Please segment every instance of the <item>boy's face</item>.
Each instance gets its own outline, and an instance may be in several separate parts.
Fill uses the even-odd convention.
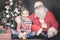
[[[29,12],[27,10],[23,10],[25,11],[22,11],[21,16],[24,17],[24,18],[29,16]]]

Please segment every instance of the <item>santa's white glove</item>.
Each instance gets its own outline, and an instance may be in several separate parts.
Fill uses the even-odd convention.
[[[17,36],[20,38],[24,37],[23,36],[23,34],[21,33]]]
[[[55,35],[51,32],[46,33],[48,34],[48,38],[50,38],[54,36]]]
[[[48,38],[50,38],[56,35],[57,35],[57,30],[53,27],[51,27],[48,29],[47,36],[48,34]]]

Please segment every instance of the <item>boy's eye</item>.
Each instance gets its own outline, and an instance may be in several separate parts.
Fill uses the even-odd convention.
[[[28,13],[25,14],[28,15]]]

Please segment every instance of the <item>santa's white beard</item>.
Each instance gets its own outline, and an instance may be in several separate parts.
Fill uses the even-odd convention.
[[[41,18],[39,19],[44,19],[46,14],[47,14],[47,10],[46,12],[45,8],[40,8],[42,9],[37,9],[35,12],[36,17]]]

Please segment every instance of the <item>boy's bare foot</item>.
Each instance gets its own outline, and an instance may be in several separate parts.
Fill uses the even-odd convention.
[[[26,37],[22,37],[22,40],[27,40]]]

